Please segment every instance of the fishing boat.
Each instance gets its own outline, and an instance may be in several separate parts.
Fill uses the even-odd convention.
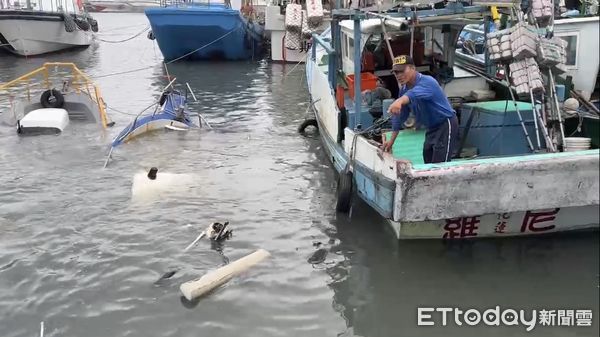
[[[359,197],[388,221],[396,237],[400,239],[461,239],[542,234],[563,231],[599,229],[599,149],[590,145],[589,136],[582,140],[569,140],[559,136],[557,119],[544,114],[538,103],[514,94],[516,88],[508,82],[459,68],[455,64],[455,42],[464,26],[485,21],[490,15],[490,8],[485,6],[466,6],[460,3],[447,3],[444,8],[420,9],[413,5],[398,9],[392,13],[380,13],[343,9],[333,10],[331,28],[319,35],[313,34],[313,48],[305,69],[310,101],[325,150],[338,174],[336,210],[347,213],[352,207],[352,198]],[[456,111],[460,121],[460,148],[449,162],[426,164],[422,158],[424,132],[413,123],[405,123],[390,153],[381,151],[382,142],[390,135],[387,108],[397,96],[398,85],[390,70],[393,57],[399,54],[411,54],[419,72],[430,74],[438,80]],[[382,116],[377,120],[369,112],[370,108],[363,99],[362,91],[376,88],[378,77],[393,94],[392,99],[383,100]],[[563,144],[556,144],[557,136]]]
[[[188,130],[186,129],[198,127],[192,120],[189,112],[186,106],[187,102],[186,97],[176,90],[163,92],[157,106],[161,109],[156,109],[155,111],[145,115],[139,115],[116,136],[111,145],[111,149],[141,135],[152,131],[168,129],[179,131]]]
[[[0,84],[0,107],[7,107],[3,114],[5,123],[16,127],[17,132],[21,135],[52,133],[60,133],[72,122],[94,123],[104,129],[115,124],[108,120],[103,99],[100,90],[91,79],[72,63],[49,62],[44,64],[39,68],[6,83]]]
[[[98,31],[98,22],[82,10],[83,6],[80,1],[77,6],[70,2],[65,2],[65,7],[61,7],[62,2],[50,1],[51,8],[43,8],[42,4],[49,5],[42,1],[37,8],[28,0],[23,7],[16,1],[13,5],[7,0],[0,10],[0,48],[17,55],[24,56],[32,56],[76,48],[87,48],[93,40],[93,33]]]
[[[150,23],[152,32],[149,37],[156,40],[165,60],[169,62],[182,59],[197,60],[243,60],[250,59],[259,54],[263,43],[264,24],[258,18],[249,3],[242,6],[240,1],[221,3],[213,1],[164,1],[160,7],[146,9],[145,13]]]

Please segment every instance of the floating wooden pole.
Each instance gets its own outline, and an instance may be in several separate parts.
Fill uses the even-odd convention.
[[[200,296],[229,281],[233,277],[241,273],[270,256],[270,253],[263,249],[259,249],[253,253],[241,258],[218,269],[204,275],[199,279],[183,283],[180,287],[180,290],[186,299],[190,301]]]

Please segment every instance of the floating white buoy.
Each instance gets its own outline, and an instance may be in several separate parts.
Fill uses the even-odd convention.
[[[270,256],[270,253],[263,249],[260,249],[227,265],[204,275],[199,279],[182,283],[180,289],[185,298],[189,301],[201,296],[206,293],[227,282],[233,277],[241,273]]]

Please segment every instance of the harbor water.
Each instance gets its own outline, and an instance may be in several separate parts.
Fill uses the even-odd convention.
[[[455,336],[599,336],[600,261],[598,232],[538,237],[460,242],[395,240],[384,220],[367,206],[357,200],[350,217],[335,213],[336,177],[317,134],[299,135],[296,128],[307,116],[307,93],[303,66],[272,64],[265,59],[241,62],[185,62],[169,64],[167,75],[158,46],[144,35],[122,43],[110,43],[131,37],[149,25],[143,14],[94,14],[100,25],[99,38],[90,48],[40,57],[23,58],[0,54],[0,82],[8,81],[51,61],[73,62],[94,79],[102,91],[115,126],[102,133],[93,125],[71,124],[62,134],[20,138],[15,128],[0,123],[0,337],[37,336],[43,321],[46,337],[204,336],[364,336],[374,337]],[[161,131],[117,147],[107,168],[103,168],[111,139],[132,120],[133,116],[157,99],[169,76],[190,84],[198,101],[190,101],[190,110],[203,114],[213,128],[187,132]],[[451,317],[443,327],[439,313],[432,315],[435,326],[418,326],[418,308],[451,308],[484,310],[495,307],[525,311],[529,320],[533,310],[592,310],[592,326],[543,326],[538,317],[537,325],[529,333],[523,324],[513,326],[457,325]],[[272,253],[269,258],[198,301],[183,301],[178,285],[262,248]],[[131,186],[134,175],[156,166],[162,172],[181,174],[181,184],[166,196],[131,201]],[[209,223],[229,221],[234,231],[231,239],[220,244],[203,240],[186,252],[182,251]],[[155,285],[155,281],[168,270],[179,270],[175,275]]]

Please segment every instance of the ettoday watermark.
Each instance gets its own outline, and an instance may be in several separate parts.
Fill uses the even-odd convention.
[[[432,326],[437,325],[446,326],[452,321],[458,326],[474,326],[483,324],[489,326],[517,326],[522,325],[528,332],[533,330],[537,325],[546,326],[575,326],[590,327],[592,324],[592,310],[583,309],[581,310],[567,309],[537,310],[534,309],[529,311],[510,309],[502,309],[498,306],[481,311],[473,308],[465,310],[458,308],[443,307],[433,308],[418,308],[417,324],[420,326]]]

